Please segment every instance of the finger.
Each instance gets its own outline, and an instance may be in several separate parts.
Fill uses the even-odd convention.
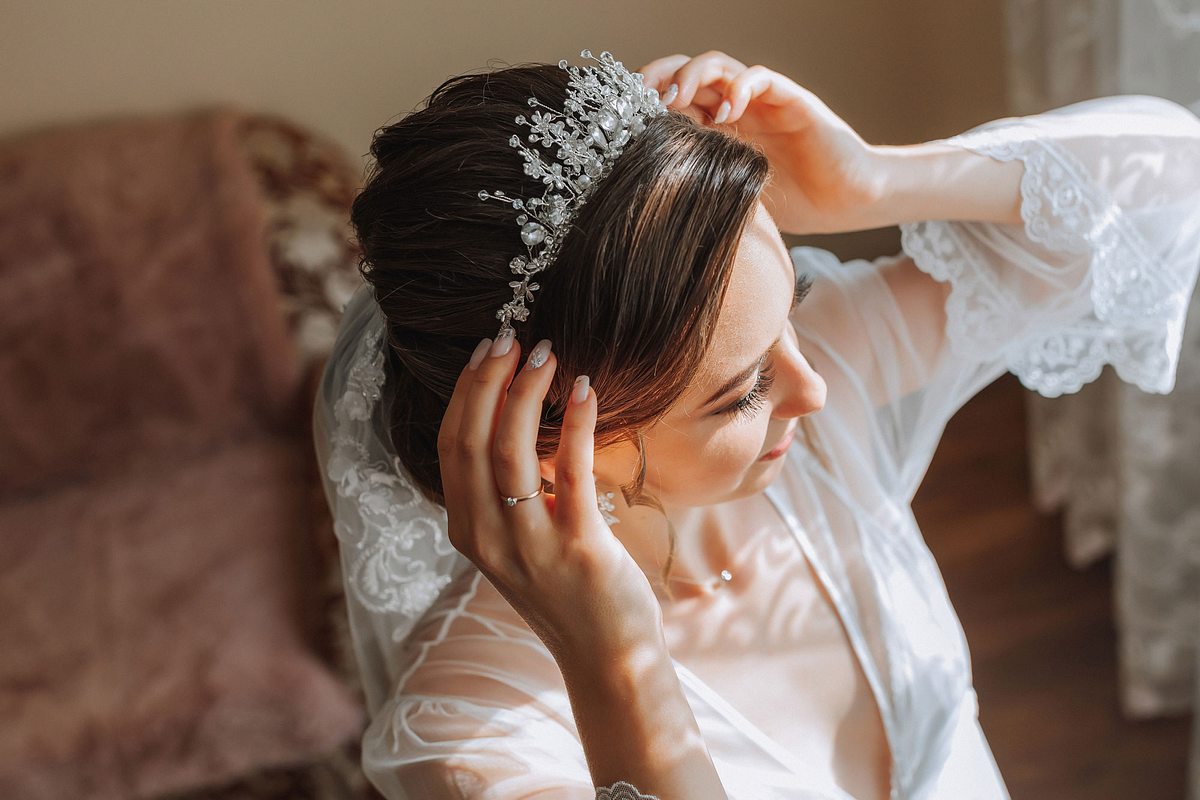
[[[559,447],[556,455],[554,512],[556,520],[565,530],[580,533],[587,529],[586,524],[599,515],[593,471],[594,451],[594,433],[597,411],[597,402],[587,376],[579,376],[574,383],[564,416]],[[581,403],[578,397],[583,391],[587,392]]]
[[[723,89],[712,85],[701,87],[694,96],[691,103],[688,108],[703,110],[709,117],[714,116],[719,105],[725,98],[725,93]]]
[[[459,512],[462,508],[460,490],[462,481],[457,459],[458,451],[457,444],[465,402],[473,381],[475,363],[484,355],[491,344],[491,339],[485,337],[477,345],[471,356],[460,372],[439,426],[437,445],[442,482],[444,503],[447,510],[449,530],[457,532],[465,520],[459,517]]]
[[[722,92],[727,83],[747,68],[742,63],[719,51],[709,51],[683,65],[671,78],[671,82],[676,83],[679,88],[677,96],[670,105],[677,108],[685,108],[694,102],[697,92],[702,88],[711,86]]]
[[[727,89],[723,101],[729,102],[729,110],[724,121],[731,124],[741,118],[750,102],[762,96],[770,88],[772,80],[772,73],[763,67],[755,66],[736,76]]]
[[[485,355],[492,343],[491,338],[485,338],[479,342],[460,372],[440,424],[438,440],[439,450],[448,449],[451,442],[456,439],[460,428],[464,405],[474,376],[474,370],[480,358]]]
[[[756,65],[736,77],[727,88],[726,97],[731,104],[727,122],[733,123],[743,115],[751,102],[774,106],[797,105],[806,106],[811,94],[789,79],[765,67]]]
[[[456,447],[457,458],[465,507],[469,508],[473,521],[485,523],[500,523],[501,500],[497,490],[491,455],[496,422],[504,403],[507,390],[520,355],[520,347],[512,334],[505,337],[498,336],[488,353],[474,371],[464,404]],[[530,487],[527,492],[537,487]]]
[[[653,60],[636,71],[643,76],[643,83],[647,86],[652,86],[658,91],[660,96],[664,95],[670,79],[676,71],[690,60],[690,56],[680,54],[676,54]]]
[[[542,340],[530,350],[530,355],[511,383],[496,427],[492,455],[498,492],[504,496],[517,496],[530,493],[542,485],[536,447],[544,398],[549,388],[557,360],[551,351],[549,340]],[[538,498],[517,502],[515,506],[502,508],[506,517],[517,522],[520,530],[544,529],[550,521],[544,498]]]

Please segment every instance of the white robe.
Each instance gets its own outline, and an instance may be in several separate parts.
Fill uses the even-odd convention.
[[[978,721],[967,644],[939,572],[909,508],[949,417],[978,391],[1007,370],[1046,396],[1075,391],[1110,363],[1121,378],[1153,392],[1173,387],[1184,315],[1200,268],[1200,119],[1181,106],[1160,98],[1126,94],[1082,102],[1037,115],[997,120],[942,141],[1024,165],[1020,225],[930,220],[902,226],[903,253],[874,260],[842,261],[822,248],[792,247],[795,268],[816,278],[811,295],[791,313],[802,351],[828,384],[826,407],[811,417],[830,461],[827,469],[797,436],[780,474],[764,495],[778,512],[773,526],[732,537],[745,543],[744,564],[767,565],[738,593],[664,609],[668,640],[682,686],[727,793],[733,800],[851,797],[799,755],[803,720],[797,704],[820,701],[820,686],[776,670],[767,681],[748,645],[790,648],[798,671],[805,668],[803,614],[772,614],[788,605],[787,589],[819,579],[844,634],[844,654],[866,678],[891,749],[892,797],[919,800],[1009,797]],[[595,795],[560,673],[543,645],[472,566],[458,573],[401,648],[348,584],[351,625],[373,720],[364,736],[363,768],[389,799],[591,797]],[[343,542],[344,563],[354,556]]]

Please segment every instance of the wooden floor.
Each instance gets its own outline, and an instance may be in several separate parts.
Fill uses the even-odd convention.
[[[1131,722],[1120,715],[1116,687],[1115,642],[1112,622],[1110,566],[1107,561],[1085,571],[1073,571],[1064,561],[1059,517],[1037,514],[1029,501],[1024,390],[1012,376],[1005,376],[976,397],[951,421],[925,481],[913,505],[967,634],[980,704],[980,721],[1014,800],[1183,800],[1185,793],[1190,718]]]

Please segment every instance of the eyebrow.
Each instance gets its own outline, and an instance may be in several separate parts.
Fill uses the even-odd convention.
[[[749,379],[761,366],[770,352],[777,346],[780,340],[777,338],[757,360],[726,381],[701,405],[700,409],[705,409]],[[805,273],[798,275],[795,285],[793,300],[791,308],[793,309],[802,302],[809,292],[813,283],[811,276]]]

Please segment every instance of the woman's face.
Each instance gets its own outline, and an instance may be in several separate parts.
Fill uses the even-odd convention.
[[[663,418],[645,432],[647,468],[645,489],[668,507],[705,506],[761,492],[779,472],[798,418],[823,408],[827,387],[799,350],[789,317],[798,295],[794,266],[774,221],[761,201],[740,242],[732,274],[717,321],[713,342],[694,381]],[[598,482],[613,485],[631,480],[637,465],[636,447],[623,443],[596,453],[594,466]]]

